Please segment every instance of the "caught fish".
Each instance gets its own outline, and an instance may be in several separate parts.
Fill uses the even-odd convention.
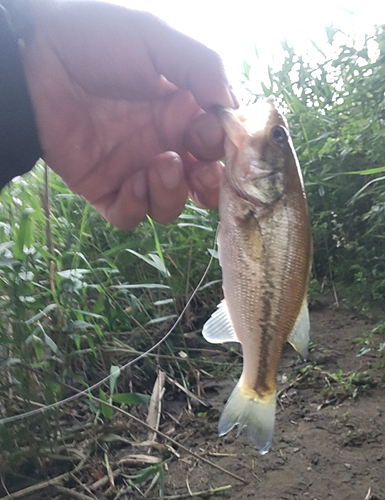
[[[243,345],[243,372],[224,409],[218,425],[219,435],[224,435],[238,425],[238,435],[246,427],[248,437],[264,455],[270,448],[274,429],[276,398],[276,375],[284,343],[290,342],[302,358],[306,358],[309,338],[309,319],[307,303],[307,287],[311,263],[312,247],[309,215],[301,172],[285,118],[278,112],[272,97],[242,110],[221,109],[219,113],[226,132],[226,164],[221,183],[219,208],[220,226],[218,241],[219,255],[223,276],[224,299],[203,328],[203,335],[207,341],[214,343],[238,341]]]

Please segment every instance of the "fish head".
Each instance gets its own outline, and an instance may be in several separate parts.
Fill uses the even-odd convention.
[[[225,147],[226,159],[226,176],[233,189],[243,198],[257,206],[264,205],[269,205],[281,199],[285,192],[287,176],[291,174],[289,170],[297,164],[294,150],[286,121],[276,108],[273,97],[263,100],[259,100],[256,104],[237,110],[222,108],[220,118],[226,133]]]

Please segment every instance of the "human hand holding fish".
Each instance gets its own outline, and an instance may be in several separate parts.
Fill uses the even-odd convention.
[[[111,223],[124,230],[135,228],[147,214],[158,223],[166,224],[178,217],[184,207],[188,193],[204,207],[211,208],[218,206],[218,184],[221,168],[219,160],[223,154],[223,130],[211,110],[214,105],[237,106],[219,55],[199,42],[176,30],[148,12],[135,10],[105,2],[59,2],[51,0],[0,0],[0,35],[2,18],[13,19],[20,43],[8,32],[13,53],[4,60],[10,60],[8,92],[0,95],[1,102],[8,102],[13,95],[12,105],[7,107],[11,123],[21,96],[13,93],[12,75],[13,59],[20,54],[19,75],[30,110],[30,123],[34,152],[20,171],[17,160],[11,169],[3,158],[17,158],[26,113],[21,109],[20,125],[14,123],[12,138],[1,140],[0,151],[10,144],[10,153],[0,157],[0,174],[7,170],[8,179],[31,168],[39,156],[61,177],[72,191],[82,196]],[[8,120],[1,115],[4,130],[9,130]]]
[[[277,109],[271,97],[252,106],[235,111],[223,109],[218,112],[227,135],[225,143],[226,163],[221,182],[219,203],[220,225],[218,238],[219,256],[223,274],[224,299],[204,326],[203,333],[206,340],[213,343],[239,341],[242,345],[244,363],[242,374],[225,407],[218,426],[220,436],[226,434],[235,426],[239,426],[238,435],[245,426],[249,438],[264,455],[270,448],[274,430],[276,395],[276,376],[284,342],[290,342],[302,357],[306,358],[309,333],[309,319],[306,294],[311,262],[312,247],[309,214],[301,171],[289,133],[287,122]]]

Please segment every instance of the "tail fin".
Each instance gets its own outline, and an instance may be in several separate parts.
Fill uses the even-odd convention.
[[[222,436],[226,434],[238,424],[238,436],[243,428],[247,427],[247,435],[249,439],[258,449],[262,455],[268,452],[271,446],[273,436],[275,419],[276,394],[275,392],[265,400],[259,397],[255,391],[244,386],[241,379],[231,394],[220,418],[218,426],[219,435]]]

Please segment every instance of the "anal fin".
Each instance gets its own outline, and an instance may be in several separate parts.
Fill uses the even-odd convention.
[[[288,339],[288,341],[299,354],[304,361],[307,358],[308,352],[309,335],[310,325],[307,299],[306,296],[302,304],[301,309],[294,326],[292,331]]]
[[[202,333],[204,337],[208,342],[212,343],[235,342],[239,342],[234,329],[230,318],[225,300],[223,300],[218,306],[217,310],[212,315],[203,327]]]

